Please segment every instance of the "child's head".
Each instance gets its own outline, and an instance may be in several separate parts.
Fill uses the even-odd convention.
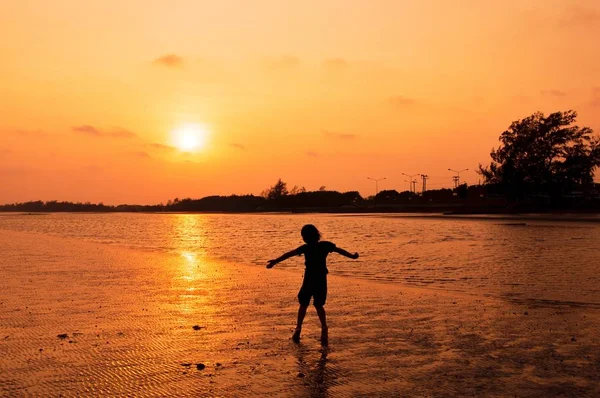
[[[321,236],[320,232],[319,231],[315,226],[311,224],[308,224],[302,227],[301,233],[303,240],[308,244],[312,243],[316,243],[320,240]]]

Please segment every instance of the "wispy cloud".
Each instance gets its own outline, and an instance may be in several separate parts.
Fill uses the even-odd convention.
[[[235,148],[240,150],[244,150],[246,147],[244,145],[237,143],[232,143],[231,142],[230,147]]]
[[[480,105],[484,103],[485,101],[484,97],[478,95],[474,95],[476,96],[471,97],[471,102],[475,105]]]
[[[413,106],[417,104],[417,101],[415,99],[399,95],[397,96],[393,96],[388,98],[387,103],[393,106],[402,108],[409,107]]]
[[[323,134],[328,138],[342,140],[353,140],[359,137],[357,134],[346,133],[342,133],[330,131],[323,131]]]
[[[542,96],[555,97],[563,97],[567,95],[565,92],[558,90],[552,89],[548,89],[550,90],[541,90],[540,93]]]
[[[141,151],[134,151],[129,153],[135,157],[146,159],[150,159],[151,157],[147,152]]]
[[[342,58],[331,58],[323,61],[323,65],[325,68],[339,70],[347,68],[349,65],[348,61]]]
[[[275,70],[288,70],[296,68],[300,65],[300,59],[297,57],[289,55],[285,55],[271,61],[270,61],[269,65],[270,69]]]
[[[591,8],[587,8],[576,5],[569,5],[562,14],[562,16],[559,21],[559,26],[564,27],[580,27],[600,26],[600,12]]]
[[[307,156],[312,157],[317,157],[320,155],[316,152],[312,151],[307,151],[306,154]]]
[[[178,149],[175,147],[163,144],[157,143],[151,143],[145,145],[146,147],[158,150],[165,151],[174,151]]]
[[[152,61],[154,65],[166,67],[171,68],[179,68],[183,66],[184,62],[184,58],[175,54],[166,54],[159,57]]]
[[[73,127],[73,131],[84,134],[100,136],[102,134],[99,130],[92,126],[88,125],[83,125],[79,126]]]
[[[82,125],[71,128],[76,133],[96,137],[124,138],[133,138],[138,137],[133,133],[124,129],[119,128],[112,130],[102,130],[93,126],[89,125]]]

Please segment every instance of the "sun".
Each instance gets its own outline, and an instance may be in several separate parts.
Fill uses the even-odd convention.
[[[174,146],[183,152],[193,152],[202,149],[206,144],[208,133],[207,128],[201,124],[188,123],[176,128],[172,133],[172,139]]]

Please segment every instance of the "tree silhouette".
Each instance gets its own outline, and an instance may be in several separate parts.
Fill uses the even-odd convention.
[[[269,200],[276,200],[288,195],[287,184],[280,179],[276,182],[277,183],[263,192],[263,196]]]
[[[492,150],[490,154],[492,161],[488,167],[479,166],[479,172],[485,179],[486,183],[500,186],[504,192],[513,198],[523,197],[529,194],[547,194],[553,196],[561,195],[576,188],[593,186],[594,169],[600,165],[600,141],[591,128],[574,125],[578,114],[574,111],[570,110],[565,112],[556,112],[545,117],[543,113],[538,112],[524,119],[515,121],[500,136],[501,147]]]
[[[290,195],[295,195],[300,193],[304,193],[306,192],[306,188],[304,186],[300,187],[299,187],[296,185],[294,185],[294,186],[289,192]]]

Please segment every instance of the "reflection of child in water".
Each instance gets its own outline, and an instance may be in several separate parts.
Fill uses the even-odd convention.
[[[311,297],[314,297],[313,304],[317,311],[322,328],[321,341],[326,346],[328,339],[328,331],[324,306],[327,294],[327,273],[326,260],[328,253],[335,252],[350,258],[355,259],[359,257],[358,253],[352,254],[340,248],[331,242],[321,241],[321,234],[314,225],[309,224],[302,227],[301,234],[305,244],[292,251],[288,252],[277,258],[268,262],[267,268],[271,268],[276,264],[295,255],[304,255],[306,268],[303,283],[298,295],[299,306],[297,324],[292,340],[299,343],[302,325]]]

